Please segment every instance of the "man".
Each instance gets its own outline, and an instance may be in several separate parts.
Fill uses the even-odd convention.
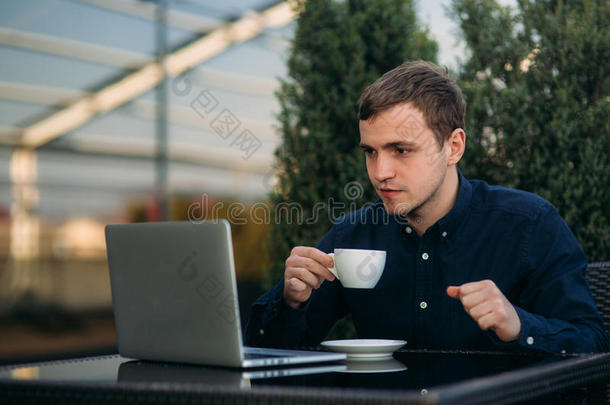
[[[318,345],[337,320],[351,313],[359,338],[406,339],[410,348],[495,350],[503,348],[534,349],[550,352],[588,352],[608,349],[608,340],[584,277],[586,258],[570,230],[550,203],[531,193],[488,185],[484,182],[465,179],[456,167],[465,150],[464,116],[466,107],[461,91],[443,70],[430,63],[419,61],[405,63],[385,74],[363,92],[359,102],[360,135],[369,178],[380,198],[374,204],[340,218],[315,247],[295,247],[287,259],[283,280],[254,303],[245,338],[250,345],[285,347]],[[385,270],[374,289],[344,288],[327,269],[334,264],[329,254],[336,248],[374,249],[387,251]]]

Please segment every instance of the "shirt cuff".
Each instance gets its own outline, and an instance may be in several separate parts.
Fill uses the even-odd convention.
[[[265,317],[266,323],[273,320],[280,321],[281,323],[290,324],[297,323],[303,320],[309,306],[310,299],[298,308],[294,308],[287,304],[283,297],[283,279],[267,293],[257,299],[253,305],[264,307]]]
[[[495,332],[491,330],[486,331],[488,336],[495,345],[504,349],[518,349],[522,348],[533,349],[539,349],[536,344],[536,340],[532,335],[532,315],[515,305],[513,305],[521,323],[521,330],[518,338],[509,342],[502,341]]]
[[[520,346],[530,349],[535,349],[546,352],[555,353],[566,353],[566,350],[560,350],[556,342],[550,341],[547,337],[547,328],[543,318],[539,315],[533,314],[517,306],[514,306],[521,321],[521,331],[519,339],[518,339]]]
[[[272,310],[277,317],[277,319],[287,324],[292,324],[301,322],[305,316],[309,306],[310,300],[301,305],[297,308],[294,308],[287,304],[283,296],[283,287],[278,297],[276,297],[271,306]]]
[[[544,340],[539,319],[534,315],[515,305],[513,305],[520,320],[521,328],[519,336],[516,340],[509,342],[505,342],[499,339],[494,331],[487,331],[488,335],[495,344],[500,347],[507,348],[540,350],[543,351],[548,352],[549,348]]]

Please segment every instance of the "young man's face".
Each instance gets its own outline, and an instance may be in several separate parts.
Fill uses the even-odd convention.
[[[428,205],[433,204],[438,195],[448,169],[448,161],[447,144],[440,147],[433,132],[427,125],[422,112],[406,102],[390,108],[365,121],[360,121],[361,146],[365,154],[368,174],[371,182],[384,204],[386,211],[392,215],[415,215]]]

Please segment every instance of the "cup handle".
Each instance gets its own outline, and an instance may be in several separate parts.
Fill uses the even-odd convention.
[[[328,269],[338,280],[339,278],[339,277],[336,269],[334,265],[333,267],[328,267]],[[327,254],[332,257],[334,263],[334,259],[335,255],[336,254],[332,253]]]

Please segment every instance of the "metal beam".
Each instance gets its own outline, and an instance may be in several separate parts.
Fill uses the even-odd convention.
[[[0,99],[35,104],[61,107],[67,105],[76,99],[90,95],[91,93],[80,90],[73,89],[34,85],[23,83],[0,81]]]
[[[6,28],[0,27],[0,44],[20,49],[25,49],[52,55],[57,55],[87,62],[133,70],[153,61],[153,57],[140,53],[68,39],[42,34],[37,34]],[[274,91],[278,88],[277,80],[261,77],[254,78],[251,76],[212,69],[202,69],[194,71],[194,76],[200,85],[207,87],[220,87],[238,93],[266,96],[273,96]]]
[[[184,142],[173,142],[169,151],[169,157],[172,162],[188,163],[200,166],[252,173],[267,174],[271,171],[272,155],[259,152],[251,156],[248,160],[244,160],[242,153],[235,149],[215,147],[204,145],[196,145]],[[61,150],[113,157],[140,158],[150,159],[154,157],[155,144],[154,139],[139,139],[105,135],[88,132],[81,134],[83,138],[75,140],[68,146],[54,146],[48,150]],[[14,127],[0,126],[0,145],[6,145],[12,147],[17,146],[15,134],[17,134],[19,129]]]
[[[156,123],[155,127],[156,133],[155,174],[155,220],[167,221],[169,219],[168,174],[168,134],[169,130],[168,121],[168,84],[166,67],[163,61],[169,52],[167,38],[168,0],[157,0],[156,13],[155,37],[156,41],[156,54],[157,62],[161,68],[162,78],[155,91],[156,101]]]
[[[92,95],[91,93],[78,90],[32,85],[20,83],[0,82],[0,99],[42,105],[60,107],[67,106],[76,99]],[[210,127],[208,122],[202,119],[191,107],[175,105],[170,105],[169,110],[169,122],[173,125],[203,130],[202,135],[217,137]],[[243,127],[249,129],[259,140],[275,143],[278,139],[272,123],[238,116]],[[155,102],[149,99],[140,98],[122,107],[120,111],[148,121],[156,119]],[[11,134],[18,137],[20,129],[15,127],[10,127]],[[0,137],[9,133],[8,129],[4,132],[0,126]],[[217,77],[214,71],[210,77]]]
[[[151,21],[155,21],[155,4],[141,1],[121,0],[78,0],[78,2],[86,4],[109,11],[116,12],[138,18]],[[220,20],[208,17],[200,16],[175,10],[168,10],[168,25],[172,27],[194,32],[199,33],[206,33],[223,25],[225,21]]]
[[[153,88],[159,83],[162,77],[162,69],[159,63],[151,62],[117,82],[87,97],[81,99],[60,111],[24,129],[22,133],[21,142],[23,146],[34,148],[38,147],[64,134],[81,126],[98,114],[105,113],[119,106]],[[170,76],[176,76],[207,60],[223,51],[233,43],[242,42],[257,36],[266,28],[284,25],[294,18],[293,7],[287,2],[283,2],[260,13],[250,13],[234,23],[219,28],[202,38],[167,56],[163,61],[164,66]]]
[[[221,168],[237,172],[245,172],[262,174],[270,172],[272,162],[271,156],[253,156],[247,160],[242,159],[241,153],[225,148],[212,147],[203,145],[197,146],[185,143],[173,143],[169,153],[172,162],[181,162],[195,164],[206,167]],[[120,138],[110,139],[104,135],[87,134],[87,136],[71,145],[72,150],[103,155],[146,157],[152,158],[155,153],[155,139],[136,139]]]
[[[129,69],[134,69],[143,65],[153,59],[145,54],[118,49],[110,47],[97,45],[80,41],[56,37],[42,34],[38,34],[5,28],[0,27],[0,44],[13,47],[62,56],[83,61]]]

